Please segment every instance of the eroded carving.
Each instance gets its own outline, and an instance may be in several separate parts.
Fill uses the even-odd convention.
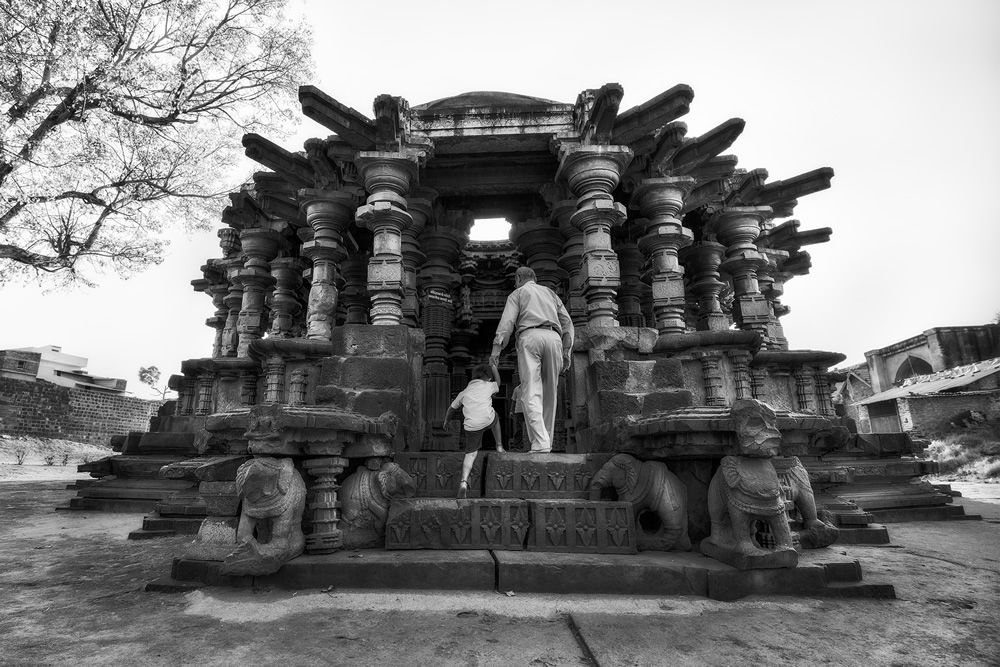
[[[736,434],[739,455],[724,457],[709,486],[708,504],[711,521],[711,535],[701,542],[701,551],[707,555],[742,570],[787,567],[795,567],[798,561],[785,511],[785,501],[777,473],[770,459],[780,453],[780,432],[776,426],[776,414],[765,404],[752,399],[735,401],[731,414]],[[768,543],[773,543],[773,548],[764,548],[757,536],[758,532],[769,533]]]
[[[632,505],[638,530],[637,543],[638,550],[689,550],[691,546],[687,523],[687,491],[685,486],[662,462],[654,461],[642,462],[628,454],[617,454],[606,463],[594,478],[590,486],[590,500],[599,500],[603,487],[614,487],[619,499]],[[654,513],[660,523],[647,532],[641,529],[640,515],[647,511]]]
[[[793,503],[798,513],[798,518],[794,525],[795,535],[800,546],[805,549],[812,549],[826,547],[836,542],[839,536],[839,529],[830,521],[831,513],[826,510],[817,511],[814,495],[808,473],[797,457],[791,457],[792,466],[780,474],[780,480],[785,498]]]
[[[340,493],[343,509],[339,526],[343,533],[343,547],[348,548],[361,548],[384,547],[386,522],[391,499],[415,496],[416,488],[413,478],[395,462],[384,462],[379,470],[375,471],[362,467],[348,477],[341,486]]]
[[[221,568],[222,573],[228,575],[262,575],[274,573],[285,563],[303,552],[306,543],[301,524],[305,501],[305,484],[290,458],[276,459],[268,457],[257,457],[241,465],[236,474],[237,491],[242,501],[242,508],[237,535],[238,546],[225,560]]]

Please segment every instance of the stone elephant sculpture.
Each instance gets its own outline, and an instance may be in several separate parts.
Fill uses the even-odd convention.
[[[592,480],[590,488],[590,500],[599,500],[602,488],[611,487],[615,489],[619,500],[631,503],[635,515],[637,531],[637,549],[642,550],[690,550],[691,544],[688,534],[687,488],[662,462],[651,461],[643,462],[628,454],[617,454],[606,463]],[[660,526],[654,531],[648,533],[640,528],[640,515],[647,511],[652,512],[658,517]]]
[[[339,526],[342,530],[343,547],[348,548],[384,547],[386,520],[391,499],[399,497],[412,497],[415,493],[415,483],[411,476],[396,463],[386,461],[377,472],[362,466],[341,484],[340,494],[342,510]]]
[[[710,483],[708,494],[708,507],[711,520],[711,535],[700,543],[702,552],[709,556],[743,570],[764,568],[795,567],[798,561],[785,508],[785,501],[775,469],[769,459],[729,456],[722,459],[719,469]],[[774,544],[773,548],[766,548],[757,542],[758,521],[766,526]]]
[[[791,457],[791,467],[779,472],[779,478],[785,498],[793,503],[798,513],[798,519],[795,523],[794,536],[803,549],[812,549],[826,547],[836,542],[839,537],[839,529],[831,522],[832,514],[825,510],[817,510],[815,499],[808,472],[797,457]]]
[[[795,567],[798,561],[785,508],[785,497],[776,471],[771,459],[779,454],[781,441],[775,411],[756,399],[736,400],[730,412],[734,423],[738,455],[724,457],[710,483],[708,493],[708,508],[711,520],[711,535],[701,542],[700,549],[704,554],[742,570],[787,567]],[[767,547],[758,541],[760,523],[769,535]]]
[[[241,499],[241,514],[236,536],[239,546],[222,562],[221,571],[227,575],[262,575],[274,573],[286,562],[304,552],[305,540],[301,525],[305,502],[305,485],[291,458],[256,457],[241,465],[236,474],[237,492]]]

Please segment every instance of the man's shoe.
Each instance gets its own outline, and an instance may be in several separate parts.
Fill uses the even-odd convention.
[[[467,481],[462,480],[458,489],[457,496],[458,499],[466,499],[468,494],[468,489],[469,485]]]

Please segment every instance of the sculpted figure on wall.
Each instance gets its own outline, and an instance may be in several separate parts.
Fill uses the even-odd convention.
[[[348,548],[365,548],[384,547],[386,520],[392,498],[412,497],[415,493],[415,483],[408,473],[395,463],[386,461],[377,472],[362,467],[348,477],[341,486],[342,515],[339,525],[343,533],[343,547]]]
[[[780,454],[780,433],[776,426],[776,414],[765,403],[751,399],[737,400],[730,411],[737,437],[738,455],[724,457],[709,486],[708,506],[711,519],[711,535],[700,543],[704,554],[742,570],[787,567],[795,567],[798,561],[785,509],[785,498],[771,458]],[[764,548],[755,536],[759,533],[769,533],[773,548]]]
[[[687,491],[685,486],[662,462],[652,461],[642,462],[628,454],[616,454],[604,465],[591,482],[590,500],[600,500],[601,490],[606,487],[614,488],[620,501],[628,502],[632,505],[638,530],[637,545],[638,550],[690,550],[691,544],[688,534],[687,515]],[[640,527],[645,523],[639,519],[644,512],[652,512],[658,518],[658,526],[647,532]]]
[[[305,502],[305,485],[291,458],[256,457],[241,465],[236,474],[237,492],[241,499],[241,515],[236,537],[239,544],[223,563],[221,572],[228,575],[262,575],[274,573],[285,563],[303,552],[305,544],[301,523]]]

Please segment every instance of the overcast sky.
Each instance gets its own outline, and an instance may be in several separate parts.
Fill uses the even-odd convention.
[[[832,227],[831,242],[811,248],[813,271],[788,283],[783,301],[792,311],[782,319],[791,348],[844,352],[848,363],[863,362],[865,353],[936,327],[985,324],[1000,311],[1000,215],[987,201],[1000,182],[1000,2],[990,0],[943,3],[920,0],[812,2],[685,1],[617,2],[461,1],[351,3],[293,0],[293,9],[307,14],[315,30],[316,86],[343,103],[371,116],[372,100],[382,92],[404,97],[413,105],[476,90],[505,91],[572,103],[581,91],[615,81],[624,87],[623,112],[682,82],[696,91],[689,115],[682,117],[694,137],[735,116],[746,120],[746,129],[731,149],[744,169],[767,168],[772,182],[825,166],[835,169],[832,189],[802,198],[795,212],[803,230]],[[128,379],[131,392],[149,395],[135,377],[139,366],[157,365],[166,377],[179,371],[181,360],[210,356],[214,332],[203,323],[214,313],[210,298],[190,289],[206,259],[221,255],[214,232],[190,237],[177,233],[164,263],[124,282],[108,274],[99,287],[51,295],[35,287],[11,286],[0,291],[0,349],[56,344],[66,353],[88,358],[91,374]],[[293,136],[278,143],[297,151],[305,138],[330,134],[305,117]]]

